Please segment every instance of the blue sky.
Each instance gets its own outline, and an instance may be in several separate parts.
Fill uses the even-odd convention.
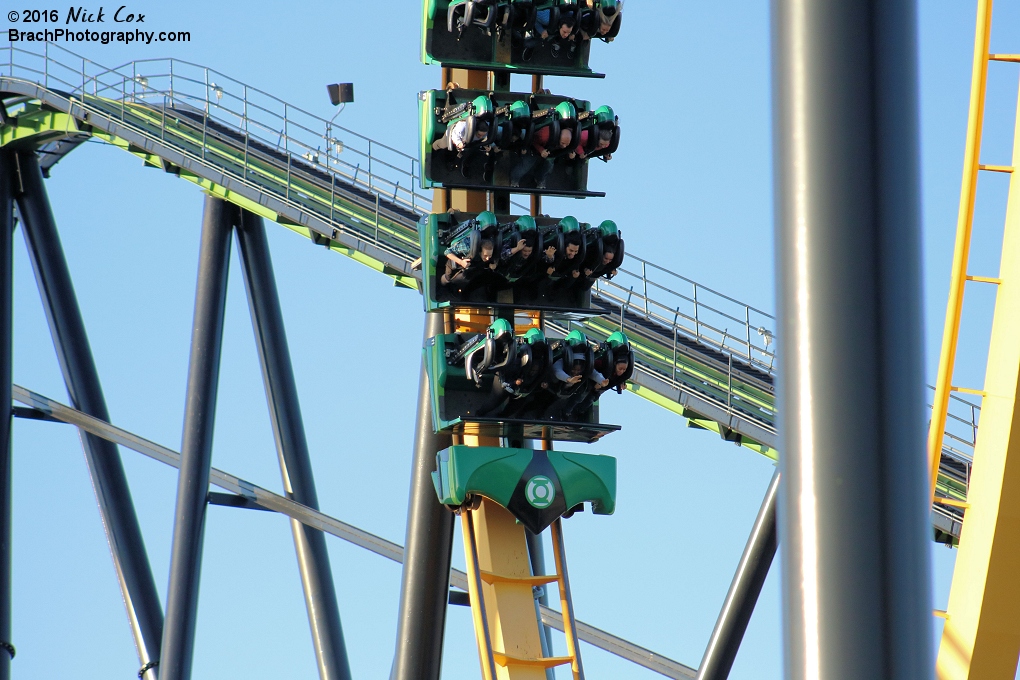
[[[628,3],[624,30],[617,42],[593,46],[592,66],[608,74],[605,80],[548,79],[552,91],[611,105],[622,119],[623,143],[611,163],[591,169],[590,187],[608,193],[604,199],[546,201],[547,213],[618,221],[631,252],[761,309],[774,310],[768,13],[766,2],[722,2]],[[773,468],[769,460],[702,431],[689,430],[682,419],[628,394],[603,401],[603,418],[624,428],[589,449],[619,457],[619,508],[612,518],[580,514],[564,525],[577,617],[691,666],[697,666]],[[143,166],[133,155],[91,142],[59,163],[47,185],[114,423],[177,450],[180,443],[202,200],[195,186]],[[421,298],[360,265],[268,224],[268,230],[322,509],[343,520],[403,544],[422,317]],[[439,85],[439,68],[419,64],[420,9],[417,3],[346,2],[136,3],[150,30],[190,30],[190,44],[76,45],[72,49],[103,65],[170,56],[205,65],[325,117],[332,115],[324,84],[353,80],[357,98],[339,117],[343,125],[410,153],[417,146],[416,92]],[[76,431],[66,426],[18,420],[15,425],[14,633],[16,677],[40,677],[61,667],[84,679],[132,678],[138,666]],[[313,678],[316,673],[289,528],[283,517],[213,506],[208,514],[194,677]],[[952,252],[966,124],[975,3],[927,0],[919,4],[926,337],[925,362],[934,381]],[[230,282],[213,465],[278,492],[281,483],[235,246]],[[387,677],[393,652],[400,577],[399,566],[330,537],[330,551],[352,668],[357,679]],[[15,235],[15,382],[62,401],[66,396],[22,239]],[[165,593],[177,473],[125,450],[123,456],[157,584]],[[779,580],[773,568],[731,676],[735,680],[781,677]],[[1017,91],[1016,65],[992,65],[983,163],[1007,163]],[[973,273],[995,275],[1005,206],[1005,182],[993,176],[979,186]],[[980,385],[992,297],[970,288],[957,383]],[[467,609],[450,609],[443,678],[477,677],[478,663]],[[649,678],[658,676],[585,645],[582,650],[589,677]],[[1005,0],[997,6],[992,52],[1017,52],[1005,28],[1020,25],[1020,1]],[[954,552],[933,544],[934,606],[945,607]],[[459,537],[453,560],[464,566]]]

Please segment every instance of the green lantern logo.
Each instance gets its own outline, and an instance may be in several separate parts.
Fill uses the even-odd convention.
[[[545,509],[551,505],[555,497],[555,489],[552,480],[545,476],[541,475],[537,475],[529,480],[526,486],[525,493],[527,501],[534,507],[538,509]]]

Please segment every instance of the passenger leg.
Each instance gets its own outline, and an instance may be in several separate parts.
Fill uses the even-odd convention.
[[[432,148],[434,151],[445,150],[450,150],[450,136],[451,128],[448,127],[441,138],[432,143]]]
[[[535,176],[536,188],[541,189],[546,189],[546,181],[554,166],[554,160],[550,158],[542,159],[539,157],[541,164],[537,171]]]
[[[526,176],[533,172],[542,160],[540,156],[533,155],[529,153],[521,158],[518,164],[511,170],[510,177],[510,182],[512,187],[519,187]]]
[[[488,398],[476,411],[476,415],[480,417],[485,417],[491,415],[499,415],[503,408],[510,399],[511,395],[504,387],[502,381],[496,376],[493,381],[492,390]]]

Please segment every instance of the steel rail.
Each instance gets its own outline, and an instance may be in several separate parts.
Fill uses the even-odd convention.
[[[209,482],[265,509],[284,515],[305,525],[332,535],[398,563],[404,562],[404,548],[400,545],[270,491],[222,470],[212,467]],[[44,417],[68,424],[175,468],[180,468],[180,453],[18,385],[13,385],[13,398]],[[578,638],[583,641],[667,677],[687,680],[696,677],[694,669],[586,623],[576,621]],[[542,606],[541,615],[544,623],[558,630],[564,630],[561,612]],[[467,574],[451,568],[451,585],[465,591],[468,587]]]
[[[368,264],[408,285],[421,277],[410,265],[418,255],[415,218],[431,209],[431,198],[414,194],[415,159],[386,145],[333,124],[216,71],[178,60],[143,60],[109,70],[56,46],[47,45],[45,55],[8,46],[7,76],[0,75],[0,87],[23,96],[7,105],[16,110],[34,99],[92,127],[88,132],[71,131],[42,145],[47,168],[79,144],[85,133],[112,141],[152,162],[157,161],[207,188],[223,187],[221,192],[248,209],[258,206],[263,214]],[[775,317],[639,257],[628,254],[628,264],[613,281],[598,280],[591,297],[634,338],[642,351],[632,391],[682,415],[716,423],[720,434],[775,457],[773,390]],[[288,137],[278,130],[287,127],[295,134],[321,124],[327,137],[333,131],[367,143],[367,169],[353,163],[353,175],[340,169],[328,143],[325,153],[312,146],[314,140]],[[943,452],[954,461],[967,460],[977,426],[977,407],[952,394],[951,403],[970,417],[949,414]],[[940,464],[939,492],[961,500],[959,492],[950,493],[951,466]],[[609,317],[590,320],[585,329],[597,339]],[[120,95],[120,101],[81,94],[100,90]],[[385,193],[380,182],[408,189],[412,194]],[[80,67],[61,63],[51,52],[70,56]],[[43,84],[15,77],[15,72],[40,76]],[[327,155],[326,164],[302,156],[301,152]],[[393,162],[371,155],[381,150],[397,154]],[[63,93],[46,87],[52,81],[69,88]],[[343,144],[341,154],[366,152]],[[411,172],[397,168],[397,158],[407,161]],[[398,172],[388,179],[379,174],[389,167]],[[162,90],[153,87],[160,78],[170,86]],[[41,60],[42,69],[26,64],[25,60]],[[241,101],[240,111],[222,103]],[[348,214],[335,206],[350,205]]]

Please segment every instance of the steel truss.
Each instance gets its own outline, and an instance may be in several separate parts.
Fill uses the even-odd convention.
[[[114,442],[82,429],[82,442],[140,660],[139,678],[149,680],[160,677],[184,680],[190,678],[214,417],[231,231],[236,232],[286,495],[309,508],[316,509],[318,503],[272,267],[262,219],[215,197],[208,197],[204,222],[183,442],[183,460],[175,519],[166,626],[126,478]],[[39,162],[34,152],[5,153],[0,176],[13,177],[14,194],[50,328],[68,391],[77,410],[108,423],[109,416],[46,192]],[[324,680],[351,680],[328,555],[322,531],[294,520],[292,527],[320,677]],[[0,453],[0,463],[8,461],[9,443]],[[10,485],[9,472],[3,477],[7,489]],[[9,440],[9,425],[1,434]]]
[[[329,533],[398,562],[406,561],[402,547],[319,512],[273,272],[261,218],[216,197],[207,196],[201,236],[198,279],[181,454],[111,425],[82,319],[35,153],[21,150],[0,155],[0,208],[7,217],[0,225],[7,237],[1,243],[0,323],[7,323],[3,351],[10,352],[12,236],[16,203],[73,408],[12,384],[8,360],[1,378],[11,398],[26,407],[9,407],[0,445],[0,522],[0,587],[4,588],[0,616],[0,680],[8,679],[15,649],[8,639],[10,628],[10,416],[69,423],[79,428],[140,661],[139,679],[187,680],[191,675],[206,507],[208,503],[278,512],[291,518],[320,677],[326,680],[349,680],[350,674],[324,536]],[[283,497],[211,466],[211,452],[231,237],[237,238],[286,493]],[[414,629],[419,652],[402,657],[410,661],[435,660],[428,677],[438,677],[445,609],[451,586],[467,591],[467,574],[450,568],[449,550],[437,556],[435,546],[452,537],[453,516],[436,502],[429,472],[444,438],[433,433],[426,403],[419,417],[408,531],[410,568],[404,570],[404,597],[429,601],[423,609],[437,613],[434,627],[422,627],[418,609],[407,607],[397,645]],[[165,621],[118,450],[118,444],[180,469]],[[695,678],[696,670],[578,620],[577,638],[670,678]],[[562,631],[562,614],[538,603],[542,624]],[[423,522],[430,523],[425,544],[415,545],[414,537],[422,533]],[[228,490],[228,494],[208,493],[210,483]],[[450,575],[446,585],[431,578],[437,573]]]
[[[210,502],[228,506],[278,512],[303,525],[337,537],[397,563],[403,563],[405,559],[404,547],[325,514],[315,509],[270,491],[229,473],[211,467],[209,479],[211,484],[230,493],[210,497]],[[140,453],[152,459],[175,468],[181,468],[181,454],[47,397],[15,385],[12,399],[26,406],[16,412],[18,416],[73,425],[83,432]],[[578,639],[666,677],[684,680],[696,678],[696,670],[582,621],[576,621]],[[563,625],[561,613],[542,605],[540,611],[542,623],[562,632]],[[468,586],[467,573],[456,569],[450,569],[450,585],[466,593]]]

